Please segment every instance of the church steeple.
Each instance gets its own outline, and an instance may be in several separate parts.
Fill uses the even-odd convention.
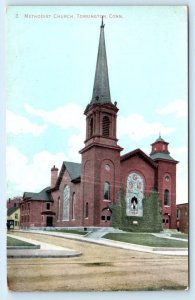
[[[102,18],[102,22],[100,28],[100,33],[99,44],[97,60],[96,67],[94,84],[92,98],[90,104],[99,103],[101,104],[106,103],[111,103],[110,89],[109,84],[108,69],[107,62],[106,49],[104,31],[105,24],[103,22],[103,16]]]
[[[92,100],[87,106],[84,112],[86,116],[86,132],[85,147],[79,152],[81,153],[90,147],[94,147],[99,146],[108,148],[113,148],[118,151],[123,150],[117,144],[116,128],[117,126],[117,114],[118,110],[117,106],[117,102],[112,103],[111,101],[109,84],[106,51],[104,33],[104,28],[103,17],[100,28],[100,36],[96,68]]]

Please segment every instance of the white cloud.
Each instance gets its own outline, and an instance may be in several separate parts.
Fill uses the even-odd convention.
[[[85,136],[85,118],[83,115],[83,109],[73,104],[69,104],[65,106],[49,112],[41,110],[37,110],[27,104],[25,108],[29,114],[36,116],[39,116],[43,119],[44,123],[58,126],[64,129],[74,128],[77,129],[77,133],[72,134],[67,141],[67,148],[65,149],[65,153],[59,152],[61,153],[52,154],[45,150],[35,154],[31,161],[15,147],[7,147],[7,191],[9,196],[13,196],[17,194],[23,194],[24,191],[30,191],[37,192],[50,184],[50,169],[55,164],[60,170],[63,160],[80,162],[81,158],[80,154],[78,152],[82,147]]]
[[[174,115],[178,118],[186,118],[187,116],[187,101],[181,100],[179,99],[172,102],[171,102],[166,106],[164,108],[160,108],[156,109],[156,112],[161,115],[163,115],[176,114]]]
[[[46,125],[38,125],[31,122],[26,118],[22,116],[16,114],[11,111],[7,110],[6,115],[6,129],[7,133],[20,134],[25,134],[30,133],[35,136],[39,136],[46,128]]]
[[[85,125],[85,119],[83,113],[83,108],[75,104],[71,103],[68,104],[62,107],[60,107],[51,111],[47,111],[36,109],[35,109],[31,106],[27,104],[25,104],[25,108],[28,113],[32,115],[41,117],[44,121],[46,123],[55,125],[63,129],[74,128],[80,129],[81,127]]]
[[[126,135],[131,139],[137,141],[142,140],[140,139],[146,138],[152,135],[158,135],[160,131],[160,133],[165,135],[169,133],[173,132],[177,129],[165,127],[162,123],[157,122],[153,122],[149,123],[150,122],[145,121],[143,116],[138,114],[131,114],[126,117],[122,116],[118,116],[118,134],[119,138],[122,136]]]
[[[60,153],[52,154],[47,151],[42,151],[34,155],[31,161],[15,147],[7,147],[6,169],[7,185],[7,191],[8,197],[18,195],[22,195],[24,191],[38,192],[44,188],[50,185],[50,171],[51,167],[55,164],[60,170],[63,160],[66,160],[67,158],[64,153]]]
[[[80,133],[76,134],[73,134],[68,141],[68,153],[67,153],[69,160],[76,162],[80,162],[81,160],[81,155],[78,151],[82,149],[84,146],[85,133],[84,130],[81,130]]]
[[[169,147],[169,150],[171,154],[171,157],[172,155],[175,159],[180,161],[181,160],[187,164],[188,162],[188,148],[187,144],[185,145],[183,145],[179,147],[173,148],[175,147]]]

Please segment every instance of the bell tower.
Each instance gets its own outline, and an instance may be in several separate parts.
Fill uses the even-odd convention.
[[[167,142],[159,135],[158,139],[153,143],[151,144],[152,150],[149,156],[154,160],[157,165],[156,178],[156,184],[155,184],[159,194],[159,198],[161,203],[163,223],[164,228],[172,229],[176,229],[176,166],[178,162],[170,156],[170,153],[168,147],[169,143]]]
[[[113,105],[111,100],[108,71],[106,49],[105,42],[103,18],[100,28],[100,33],[99,44],[96,67],[92,98],[90,102],[87,106],[84,112],[86,119],[86,133],[85,146],[80,152],[82,155],[82,180],[83,213],[84,226],[111,226],[111,205],[116,200],[120,185],[120,151],[123,150],[117,143],[116,131],[117,115],[118,110],[116,101]]]
[[[87,106],[84,113],[86,116],[86,136],[85,145],[86,147],[92,144],[92,143],[107,144],[111,146],[117,146],[116,129],[116,119],[118,110],[116,101],[113,105],[111,100],[108,71],[106,50],[105,41],[104,30],[103,17],[102,19],[102,23],[100,27],[100,32],[99,45],[97,59],[95,75],[92,97],[90,102]]]

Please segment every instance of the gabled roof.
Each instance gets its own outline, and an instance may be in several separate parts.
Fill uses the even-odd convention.
[[[47,187],[41,191],[37,193],[31,192],[24,192],[23,198],[31,200],[42,201],[50,201],[49,194],[50,187]]]
[[[19,209],[19,207],[10,207],[12,208],[8,208],[7,211],[7,216],[9,216],[13,214],[13,213]]]
[[[64,161],[61,168],[56,184],[54,188],[54,189],[59,187],[60,184],[65,171],[66,169],[68,173],[72,182],[76,183],[80,182],[81,170],[81,164],[79,163]]]
[[[81,173],[81,164],[79,163],[64,161],[63,163],[65,166],[70,176],[71,180],[78,179],[76,178],[80,177]]]
[[[144,160],[154,168],[158,167],[157,166],[155,162],[146,154],[140,149],[139,148],[134,150],[130,152],[128,152],[128,153],[121,156],[121,161],[123,161],[130,158],[134,156],[138,156]]]

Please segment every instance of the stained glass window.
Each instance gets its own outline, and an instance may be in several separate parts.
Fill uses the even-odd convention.
[[[63,220],[65,221],[69,221],[69,205],[70,191],[69,186],[66,185],[64,189],[63,196]]]

